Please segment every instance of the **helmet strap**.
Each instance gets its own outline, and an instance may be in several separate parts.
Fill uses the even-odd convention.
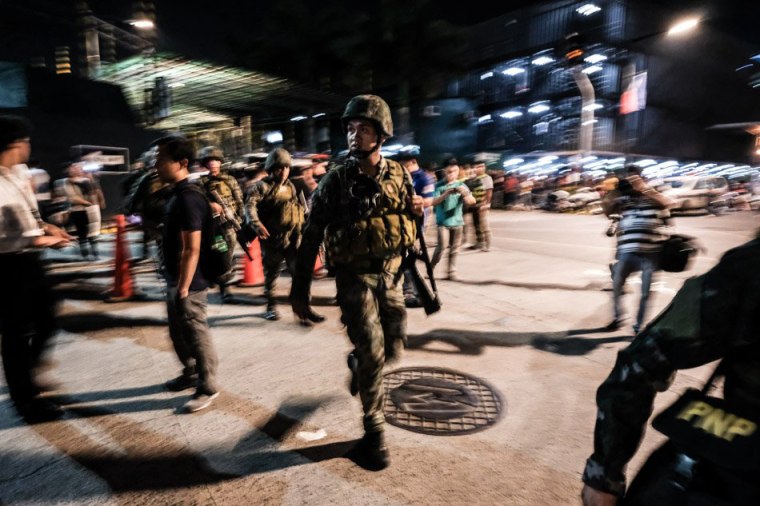
[[[377,141],[374,148],[370,150],[353,150],[349,153],[359,160],[368,158],[370,155],[376,151],[379,151],[383,141],[384,141],[382,134],[378,133],[377,137]]]

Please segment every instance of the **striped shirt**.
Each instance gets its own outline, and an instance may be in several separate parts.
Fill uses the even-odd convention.
[[[16,253],[32,247],[32,238],[45,235],[40,226],[36,201],[31,189],[25,167],[16,167],[12,169],[0,168],[0,253]]]
[[[648,199],[644,198],[639,200],[633,199],[624,204],[619,224],[617,240],[617,253],[655,253],[661,251],[662,243],[667,237],[664,228],[666,224],[665,220],[669,215],[668,211],[659,207]]]

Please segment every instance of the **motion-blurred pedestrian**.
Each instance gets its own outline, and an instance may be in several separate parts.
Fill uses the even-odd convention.
[[[68,245],[72,238],[64,231],[41,220],[34,196],[28,183],[25,166],[30,154],[31,124],[25,119],[14,116],[0,116],[0,277],[4,285],[0,293],[0,326],[3,367],[11,400],[20,414],[31,424],[60,418],[64,413],[60,407],[49,400],[39,397],[43,387],[38,380],[38,370],[49,342],[57,328],[54,296],[40,259],[40,250],[44,248],[60,248]]]
[[[459,178],[460,169],[456,159],[450,158],[444,164],[445,179],[436,187],[431,204],[435,207],[436,219],[438,230],[438,238],[433,257],[431,261],[434,267],[439,263],[445,250],[448,250],[447,280],[456,280],[456,262],[461,242],[464,223],[463,214],[464,204],[472,205],[476,202],[469,189]]]

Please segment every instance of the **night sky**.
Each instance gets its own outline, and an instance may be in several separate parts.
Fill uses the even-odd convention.
[[[358,11],[369,11],[388,5],[401,10],[407,3],[400,0],[372,0],[364,2],[353,0],[187,0],[181,1],[157,0],[156,4],[159,32],[159,49],[184,53],[188,56],[232,63],[237,41],[254,38],[268,20],[268,12],[273,5],[302,4],[312,11],[327,7],[344,14],[347,26]],[[51,48],[58,44],[52,25],[59,25],[61,30],[74,27],[74,0],[0,0],[0,58],[10,59],[14,51],[25,56],[41,52],[43,47]],[[760,30],[757,25],[760,19],[760,2],[745,0],[665,0],[655,3],[672,5],[679,12],[688,13],[695,10],[706,10],[721,28],[749,41],[760,43]],[[468,26],[537,2],[526,0],[498,1],[490,0],[431,0],[429,4],[430,18],[442,18],[456,25]],[[131,17],[132,2],[128,0],[90,0],[89,4],[95,15],[118,26],[127,27],[125,21]],[[313,25],[302,28],[315,42],[320,40],[320,26]],[[281,26],[281,37],[290,37],[290,26]],[[18,44],[14,30],[24,33],[24,44]]]

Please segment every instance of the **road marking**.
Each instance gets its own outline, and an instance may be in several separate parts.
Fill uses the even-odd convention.
[[[296,437],[305,441],[310,442],[316,441],[324,438],[328,435],[324,429],[320,429],[316,431],[301,431],[296,434]]]

